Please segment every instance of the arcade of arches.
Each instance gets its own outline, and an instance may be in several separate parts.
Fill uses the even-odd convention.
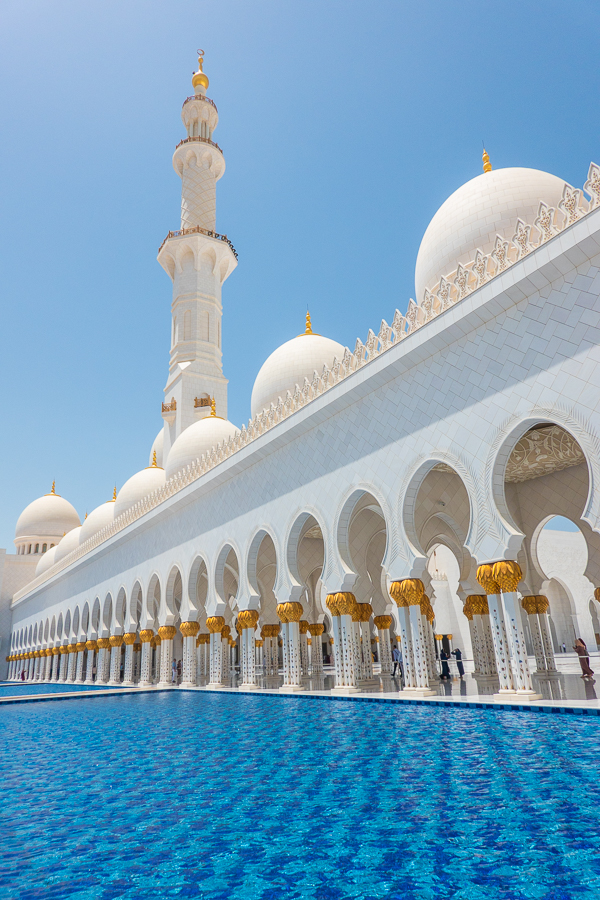
[[[403,523],[417,561],[411,578],[390,580],[385,564],[389,533],[387,514],[376,497],[364,489],[354,492],[344,506],[338,521],[337,546],[348,577],[338,592],[326,592],[323,577],[331,537],[311,513],[300,514],[292,528],[282,557],[268,529],[258,531],[244,560],[232,544],[223,546],[212,574],[200,554],[187,574],[175,563],[165,575],[155,574],[145,589],[138,581],[128,593],[123,588],[12,634],[8,679],[134,686],[171,685],[179,663],[181,685],[230,686],[235,672],[237,686],[251,691],[264,679],[288,691],[323,687],[325,668],[335,676],[334,691],[349,693],[374,685],[393,673],[392,647],[400,647],[404,666],[401,690],[420,696],[435,692],[440,651],[460,642],[474,677],[493,686],[499,696],[534,699],[531,656],[537,673],[556,674],[555,651],[582,632],[591,645],[600,640],[600,604],[599,537],[584,520],[589,478],[588,465],[574,438],[558,426],[546,423],[529,429],[506,454],[499,506],[506,521],[522,538],[516,558],[481,564],[468,552],[473,502],[464,478],[448,464],[433,459],[415,474],[403,507]],[[568,517],[579,529],[570,569],[557,566],[557,532],[549,539],[546,524],[556,515]],[[210,615],[207,609],[211,589],[219,601],[219,615]],[[446,560],[453,572],[440,572],[439,559]],[[283,590],[282,567],[290,578]],[[567,584],[569,571],[577,581]]]

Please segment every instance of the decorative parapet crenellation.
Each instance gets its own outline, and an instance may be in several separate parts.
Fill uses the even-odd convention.
[[[456,269],[442,276],[432,290],[425,290],[418,308],[422,310],[422,315],[412,309],[413,318],[420,326],[485,284],[600,205],[600,167],[592,162],[589,168],[587,180],[582,190],[565,183],[562,196],[557,208],[551,207],[540,200],[537,218],[531,225],[517,218],[514,233],[509,240],[497,233],[493,250],[485,255],[481,249],[477,249],[473,260],[457,263]],[[589,195],[589,202],[584,196],[584,192]]]
[[[148,495],[94,535],[14,595],[13,602],[17,601],[170,498],[303,407],[364,366],[501,273],[535,249],[577,221],[600,205],[600,167],[592,162],[583,190],[591,197],[587,202],[582,191],[565,184],[562,197],[557,210],[540,201],[538,215],[532,226],[517,219],[514,236],[510,241],[498,235],[493,251],[488,256],[478,249],[472,262],[458,264],[455,271],[440,279],[434,291],[426,291],[420,305],[410,299],[405,316],[396,309],[391,324],[382,319],[378,334],[370,330],[364,343],[358,338],[353,352],[346,347],[341,360],[335,359],[331,367],[325,365],[321,372],[314,371],[312,379],[305,378],[303,383],[255,416],[232,437],[217,445],[168,480],[164,486]],[[170,232],[169,237],[194,231],[205,233],[230,243],[225,236],[195,228],[179,232]]]

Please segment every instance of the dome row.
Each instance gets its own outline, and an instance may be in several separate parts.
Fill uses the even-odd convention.
[[[415,280],[417,302],[421,303],[426,290],[433,292],[441,277],[447,277],[461,264],[471,263],[478,249],[487,255],[493,250],[497,235],[510,240],[518,218],[531,225],[537,217],[540,201],[556,208],[561,200],[564,182],[549,173],[527,168],[510,168],[491,171],[488,164],[487,170],[455,191],[436,212],[423,237],[416,261]],[[35,572],[40,575],[148,495],[162,487],[166,481],[210,451],[213,447],[239,433],[235,425],[217,415],[213,414],[199,420],[181,433],[164,459],[164,429],[160,430],[151,449],[149,466],[132,476],[113,499],[94,510],[82,524],[74,507],[53,491],[28,505],[18,519],[15,538],[18,553],[44,551]],[[343,355],[344,347],[335,341],[312,332],[310,317],[307,313],[306,331],[276,349],[259,370],[251,395],[251,413],[254,418],[303,384]]]

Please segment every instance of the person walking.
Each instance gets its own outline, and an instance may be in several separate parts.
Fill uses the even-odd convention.
[[[177,684],[177,664],[175,659],[173,659],[172,664],[172,684]]]
[[[452,655],[455,657],[460,678],[462,679],[465,673],[464,666],[462,660],[462,654],[461,649],[457,648],[452,651]]]
[[[591,678],[594,673],[589,664],[589,654],[585,643],[582,638],[577,638],[573,648],[578,655],[580,665],[582,672],[582,678]]]
[[[397,669],[400,665],[401,661],[401,655],[399,650],[397,646],[394,646],[392,653],[393,668],[392,677],[395,677]]]
[[[448,653],[443,649],[442,649],[440,653],[440,658],[442,665],[441,679],[443,680],[447,679],[450,680],[451,676],[448,661],[450,657]]]

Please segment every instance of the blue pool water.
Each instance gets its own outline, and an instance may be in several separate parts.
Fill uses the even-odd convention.
[[[41,694],[66,693],[104,688],[106,690],[106,685],[83,685],[54,683],[0,682],[0,699],[5,697],[26,695]]]
[[[397,898],[404,900],[569,900],[600,897],[600,791],[597,719],[518,712],[185,692],[170,692],[6,707],[0,711],[0,747],[3,771],[0,822],[0,897],[5,898],[135,898],[149,900],[176,897],[239,900],[329,900]]]

